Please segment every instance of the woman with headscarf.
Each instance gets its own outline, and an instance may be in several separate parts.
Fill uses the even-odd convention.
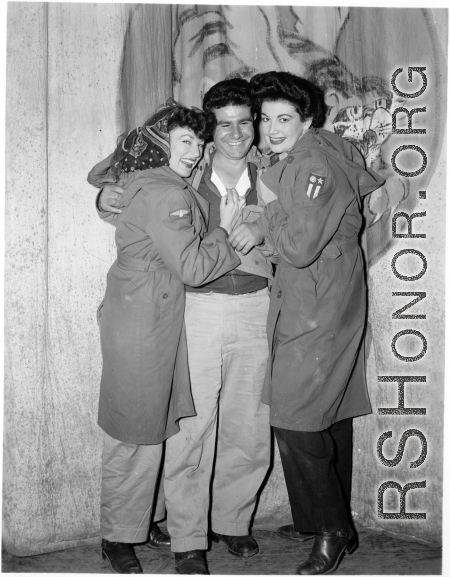
[[[143,573],[132,544],[147,541],[155,484],[159,473],[163,442],[179,430],[178,419],[195,415],[190,389],[185,333],[183,320],[185,301],[184,283],[194,286],[211,281],[237,266],[241,262],[226,239],[239,210],[238,194],[231,192],[221,200],[221,226],[205,238],[204,201],[186,181],[202,154],[204,141],[209,135],[208,121],[202,111],[183,107],[169,100],[145,124],[124,137],[109,161],[93,167],[88,180],[94,184],[101,180],[103,172],[112,172],[114,177],[129,174],[123,179],[125,191],[121,200],[122,214],[99,214],[116,225],[117,259],[108,271],[105,297],[99,312],[103,366],[101,379],[98,422],[104,433],[102,465],[101,528],[103,558],[109,560],[112,570],[119,573]]]
[[[310,82],[287,72],[270,72],[254,76],[251,81],[251,90],[260,119],[261,132],[272,152],[271,164],[261,177],[261,181],[278,199],[270,202],[256,223],[237,227],[229,239],[237,249],[246,251],[263,241],[273,246],[280,259],[271,293],[271,300],[268,318],[269,360],[262,401],[270,405],[271,419],[279,447],[293,517],[294,525],[281,528],[283,534],[299,540],[315,539],[309,559],[296,570],[302,576],[330,573],[336,569],[345,551],[352,552],[356,546],[355,533],[350,514],[350,495],[352,448],[352,418],[372,412],[367,393],[362,345],[366,318],[366,291],[363,258],[357,239],[362,225],[361,198],[384,183],[380,177],[366,168],[363,157],[353,145],[321,127],[325,121],[326,108],[321,91]]]

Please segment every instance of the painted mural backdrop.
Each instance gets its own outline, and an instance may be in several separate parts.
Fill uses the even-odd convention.
[[[446,96],[439,77],[446,70],[443,50],[435,31],[433,15],[425,10],[370,9],[335,7],[201,5],[173,5],[174,42],[173,67],[174,96],[185,104],[200,105],[203,94],[218,81],[238,76],[248,79],[256,73],[273,70],[285,70],[307,78],[323,88],[329,111],[325,127],[351,141],[361,150],[369,166],[385,177],[386,185],[367,197],[365,205],[367,256],[370,265],[388,250],[390,239],[390,215],[395,208],[411,209],[417,202],[419,188],[425,186],[433,171],[430,165],[437,158],[444,131],[444,98],[428,104],[426,112],[414,116],[414,128],[434,126],[421,140],[424,150],[434,150],[434,155],[428,159],[428,168],[423,178],[405,178],[393,171],[390,159],[401,140],[399,136],[392,138],[392,111],[406,104],[406,99],[393,91],[391,83],[392,74],[400,67],[425,66],[434,89]],[[397,129],[408,128],[406,115],[398,114]],[[411,163],[420,165],[422,159],[409,158]]]

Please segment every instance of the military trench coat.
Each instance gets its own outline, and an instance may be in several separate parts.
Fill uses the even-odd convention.
[[[208,213],[208,203],[191,187],[167,166],[143,171],[124,184],[125,192],[121,198],[122,214],[100,213],[103,218],[116,226],[116,241],[118,256],[108,272],[106,292],[99,316],[103,365],[100,389],[98,423],[107,434],[116,439],[133,444],[158,444],[179,431],[178,421],[181,417],[196,415],[191,395],[184,324],[185,294],[184,283],[194,286],[214,280],[239,265],[240,260],[227,240],[225,230],[218,228],[202,240],[206,228],[204,216]]]
[[[361,198],[382,185],[383,179],[365,167],[364,159],[357,149],[347,141],[324,129],[310,129],[296,144],[287,157],[267,169],[261,178],[262,182],[277,195],[278,199],[268,204],[258,223],[265,236],[275,247],[281,258],[275,275],[268,318],[269,362],[263,392],[262,402],[270,405],[272,426],[289,430],[320,431],[343,419],[370,413],[371,407],[367,392],[362,344],[366,318],[366,290],[363,259],[357,238],[362,225]]]

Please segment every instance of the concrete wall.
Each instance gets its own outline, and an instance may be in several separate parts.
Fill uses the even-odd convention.
[[[124,49],[125,35],[146,20],[148,43],[159,38],[159,51],[150,50],[150,44],[142,45],[140,81],[149,86],[144,103],[128,121],[133,123],[172,92],[165,55],[170,49],[170,7],[140,7],[106,4],[10,3],[8,9],[6,242],[5,362],[4,479],[4,544],[10,553],[26,555],[67,547],[99,535],[100,431],[96,423],[101,357],[95,311],[103,296],[107,271],[115,256],[113,229],[98,220],[94,207],[95,190],[85,182],[89,168],[113,149],[118,134],[125,129],[127,120],[121,114],[121,98],[133,96],[133,86],[121,84],[123,59],[130,56]],[[142,13],[152,8],[155,18],[142,18]]]

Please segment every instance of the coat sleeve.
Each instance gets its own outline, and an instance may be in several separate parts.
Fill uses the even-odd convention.
[[[218,228],[202,240],[194,223],[194,216],[193,211],[198,210],[193,199],[187,189],[179,189],[175,187],[159,191],[145,187],[136,199],[145,204],[145,211],[139,211],[139,217],[142,221],[142,225],[152,240],[160,256],[169,270],[186,285],[197,286],[209,282],[225,274],[240,264],[240,260],[227,240],[227,235],[223,229]]]
[[[98,163],[89,171],[87,179],[90,184],[98,188],[100,188],[104,185],[108,183],[115,183],[117,182],[116,178],[112,175],[110,168],[110,161],[113,155],[111,154],[102,160]]]
[[[107,184],[116,184],[122,187],[129,186],[141,172],[127,173],[122,174],[118,180],[112,174],[110,167],[110,161],[114,153],[112,153],[93,167],[88,174],[87,181],[92,185],[100,189],[101,189]],[[116,227],[117,221],[117,215],[118,214],[100,210],[98,202],[102,190],[100,190],[96,197],[96,207],[98,215],[102,220]]]
[[[283,193],[284,201],[278,200],[269,203],[264,212],[257,222],[259,227],[269,242],[274,245],[281,258],[298,268],[302,268],[308,266],[315,261],[336,232],[347,207],[343,201],[339,189],[340,184],[325,157],[316,155],[306,159],[295,174],[294,167],[288,167],[294,176],[291,184],[288,179]],[[288,213],[285,208],[289,199],[292,204],[292,212]],[[343,180],[341,186],[346,185]]]
[[[130,184],[141,173],[139,171],[121,174],[120,178],[115,178],[111,172],[110,163],[113,153],[112,153],[97,164],[89,171],[87,179],[89,183],[97,188],[101,188],[107,184],[117,184],[123,187],[127,184]]]
[[[118,214],[107,211],[100,210],[97,204],[97,213],[98,215],[103,221],[108,223],[114,226],[117,226],[117,220]]]

